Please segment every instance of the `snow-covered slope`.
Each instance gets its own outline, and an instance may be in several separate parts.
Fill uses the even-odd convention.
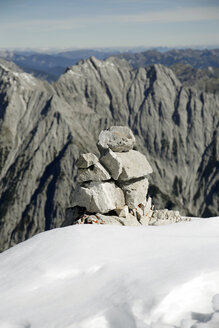
[[[135,328],[151,327],[162,328],[173,327],[188,328],[193,327],[204,328],[219,327],[219,312],[214,312],[213,307],[219,310],[217,293],[219,293],[219,217],[208,219],[198,219],[188,222],[165,226],[153,227],[129,227],[86,225],[71,226],[42,233],[6,251],[0,255],[0,328],[9,328]]]

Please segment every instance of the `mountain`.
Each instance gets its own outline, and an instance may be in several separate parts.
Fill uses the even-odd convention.
[[[208,92],[217,93],[219,92],[219,49],[204,50],[192,49],[177,49],[169,50],[165,52],[161,52],[155,49],[153,50],[149,50],[139,53],[131,54],[133,53],[125,53],[117,55],[120,59],[126,59],[133,68],[145,67],[154,64],[162,64],[169,67],[173,70],[177,77],[184,86],[196,87],[199,90]]]
[[[36,77],[44,80],[51,81],[56,81],[65,71],[68,66],[75,65],[79,60],[83,59],[87,59],[91,56],[94,56],[99,59],[104,59],[114,54],[120,53],[118,50],[101,51],[90,49],[85,49],[83,50],[78,50],[61,52],[49,54],[45,53],[40,53],[32,51],[0,51],[0,58],[10,61],[12,61],[20,67],[26,72],[32,74]]]
[[[159,63],[166,66],[170,66],[174,64],[179,63],[188,64],[195,68],[205,68],[209,66],[215,67],[219,67],[219,49],[210,49],[212,50],[206,49],[202,50],[194,49],[173,49],[165,52],[161,52],[155,49],[151,49],[143,52],[132,54],[134,53],[126,53],[118,54],[117,57],[121,59],[126,59],[134,68],[143,67],[154,64]]]
[[[188,64],[177,63],[170,66],[170,67],[174,72],[182,84],[186,86],[195,87],[199,90],[202,91],[214,93],[219,93],[219,67],[215,67],[209,66],[210,67],[199,69],[201,68],[195,68]]]
[[[213,91],[218,90],[219,81],[218,72],[214,72],[214,68],[219,68],[219,49],[204,50],[192,49],[175,49],[161,48],[151,49],[144,51],[140,48],[130,48],[86,49],[67,51],[46,53],[42,53],[34,51],[14,51],[4,50],[0,51],[0,58],[10,61],[12,61],[21,67],[25,72],[33,74],[35,77],[49,81],[56,81],[65,71],[67,67],[77,64],[82,59],[87,59],[92,56],[96,57],[97,59],[104,60],[113,55],[117,56],[121,59],[126,59],[133,68],[144,67],[155,64],[162,64],[166,66],[170,66],[183,84],[187,85],[194,86],[194,83],[204,91]],[[200,74],[202,78],[202,84],[199,80]],[[190,76],[188,76],[188,71],[191,71]],[[188,77],[186,82],[184,77]],[[203,78],[207,76],[207,82],[205,78]]]
[[[218,187],[218,123],[219,99],[217,95],[200,92],[192,88],[183,87],[172,70],[161,65],[155,65],[145,68],[133,69],[124,59],[110,58],[104,61],[91,57],[66,70],[56,83],[50,84],[23,72],[10,63],[0,62],[0,250],[5,249],[42,231],[61,226],[65,218],[65,209],[70,206],[77,173],[75,162],[81,152],[93,152],[98,155],[96,143],[100,131],[114,125],[129,125],[135,135],[137,142],[136,148],[146,155],[154,171],[150,178],[150,193],[157,208],[177,209],[183,214],[208,217],[218,215],[219,211]]]

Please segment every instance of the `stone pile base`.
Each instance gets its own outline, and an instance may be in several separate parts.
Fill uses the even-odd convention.
[[[63,225],[64,226],[72,225],[77,224],[108,224],[112,225],[135,226],[156,226],[168,224],[176,223],[184,221],[190,221],[190,218],[182,218],[178,211],[166,210],[168,209],[160,210],[151,210],[144,214],[140,214],[141,212],[137,209],[133,210],[133,213],[128,213],[125,217],[114,215],[112,212],[112,215],[106,215],[99,213],[92,214],[87,212],[81,208],[77,207],[72,208],[68,208],[66,211],[66,220]]]

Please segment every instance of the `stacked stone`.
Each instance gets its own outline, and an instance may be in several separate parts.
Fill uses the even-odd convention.
[[[100,133],[97,144],[100,154],[99,160],[93,153],[82,154],[79,158],[76,164],[78,168],[78,183],[73,196],[73,207],[67,210],[67,224],[72,223],[89,223],[131,225],[148,225],[153,215],[151,199],[147,199],[148,187],[148,181],[147,176],[152,173],[152,169],[145,156],[139,152],[133,149],[135,142],[135,138],[132,132],[128,127],[120,126],[112,126],[109,130],[105,130]],[[153,222],[157,221],[154,217]]]

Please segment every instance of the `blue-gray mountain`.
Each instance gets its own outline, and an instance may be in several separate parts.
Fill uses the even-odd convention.
[[[161,65],[155,65],[145,68],[134,69],[124,60],[113,58],[103,61],[91,57],[66,71],[55,84],[51,84],[37,79],[4,61],[0,62],[0,249],[5,249],[42,231],[61,226],[65,219],[65,209],[71,206],[71,196],[75,186],[76,168],[75,163],[80,153],[93,152],[97,154],[96,142],[100,131],[114,125],[129,125],[135,135],[137,142],[137,149],[146,155],[154,171],[150,178],[150,193],[157,208],[177,209],[183,214],[199,216],[213,216],[219,214],[218,143],[218,125],[219,99],[217,95],[200,92],[195,89],[183,87],[172,71]]]

